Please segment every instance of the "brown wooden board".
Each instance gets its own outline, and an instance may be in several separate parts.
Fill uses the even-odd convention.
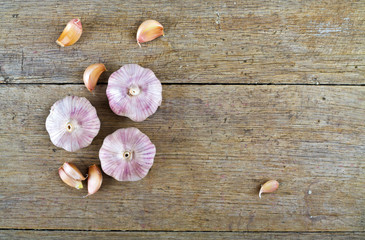
[[[215,240],[230,239],[228,240],[243,239],[257,240],[268,239],[277,239],[290,240],[294,239],[311,240],[321,239],[322,240],[361,240],[365,238],[364,232],[243,232],[245,233],[235,232],[96,232],[74,231],[25,231],[19,230],[1,231],[0,229],[0,235],[1,239],[41,239],[45,240],[52,239],[63,239],[82,240],[86,238],[89,239],[106,239],[110,240],[117,239],[137,240],[142,239],[150,239],[152,240],[159,239],[163,240],[168,239],[210,239]]]
[[[100,82],[106,82],[110,74],[126,63],[136,63],[152,69],[163,83],[212,83],[275,84],[279,83],[302,84],[364,84],[365,58],[364,46],[365,42],[365,1],[345,1],[341,0],[281,1],[257,0],[241,1],[237,0],[221,1],[186,0],[182,1],[142,1],[136,0],[122,1],[118,0],[110,1],[89,0],[77,1],[28,1],[3,1],[0,10],[0,83],[81,83],[83,72],[88,65],[98,62],[104,63],[109,71],[101,77]],[[138,48],[135,37],[139,24],[146,19],[156,19],[165,26],[165,36]],[[55,42],[68,21],[76,16],[81,18],[84,32],[79,42],[70,47],[60,48]]]
[[[202,85],[164,86],[162,106],[152,117],[142,123],[135,123],[123,117],[116,116],[110,109],[105,94],[105,85],[98,86],[94,94],[89,93],[83,85],[0,85],[0,150],[1,154],[0,183],[0,228],[102,230],[227,231],[364,231],[365,193],[364,155],[365,129],[365,88],[350,86],[212,86]],[[84,173],[89,165],[99,163],[98,152],[104,138],[118,128],[135,126],[148,135],[157,148],[157,154],[152,169],[145,179],[137,182],[119,182],[106,176],[99,192],[89,198],[82,198],[86,193],[86,189],[79,191],[66,186],[58,177],[57,170],[64,161],[73,161]],[[90,147],[71,154],[51,144],[45,128],[45,120],[53,103],[69,94],[86,96],[96,108],[102,123],[100,132]],[[281,184],[277,192],[258,198],[259,185],[270,179],[277,179]]]
[[[358,0],[290,1],[267,0],[191,1],[135,1],[54,1],[2,1],[0,10],[0,239],[263,239],[364,239],[365,223],[365,133],[365,1]],[[78,191],[66,186],[59,178],[57,170],[64,161],[72,161],[85,173],[89,165],[99,163],[98,152],[105,136],[123,127],[137,127],[149,136],[157,148],[155,163],[146,178],[137,182],[119,182],[105,175],[102,187],[95,195],[85,198],[86,189]],[[139,124],[118,116],[110,110],[105,93],[107,80],[111,73],[127,63],[136,63],[153,70],[163,84],[163,104],[154,116]],[[97,109],[101,122],[101,131],[89,147],[72,154],[56,147],[51,142],[45,129],[45,120],[53,103],[67,95],[86,96]],[[135,38],[138,25],[146,19],[156,19],[165,26],[165,36],[138,47]],[[81,39],[73,46],[62,48],[55,43],[69,19],[81,17],[83,28]],[[88,65],[103,62],[109,71],[102,74],[95,92],[89,93],[82,83],[83,72]],[[277,179],[281,184],[277,192],[258,198],[259,186],[269,179]]]

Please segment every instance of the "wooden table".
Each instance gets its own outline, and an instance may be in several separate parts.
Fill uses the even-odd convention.
[[[0,149],[1,153],[0,184],[0,239],[122,239],[328,239],[365,239],[365,233],[365,158],[365,21],[365,1],[270,1],[266,0],[228,1],[136,1],[54,1],[2,1],[0,12],[0,103]],[[57,171],[63,162],[71,161],[86,173],[87,166],[99,163],[98,152],[104,138],[116,129],[135,126],[148,135],[158,148],[155,163],[147,177],[137,182],[119,182],[106,175],[101,190],[91,197],[81,198],[87,193],[85,189],[79,191],[66,186],[59,178]],[[105,92],[109,75],[126,63],[136,63],[153,70],[163,84],[163,103],[157,112],[145,122],[137,123],[116,115],[109,108]],[[96,108],[102,123],[101,130],[91,146],[73,153],[53,146],[45,129],[45,120],[53,103],[67,95],[86,96]],[[134,39],[139,24],[146,19],[158,19],[165,27],[165,36],[139,47]],[[60,48],[55,42],[67,22],[74,17],[81,17],[84,33],[74,46]],[[89,93],[83,84],[82,75],[87,65],[103,62],[109,70],[102,76],[95,92]],[[277,179],[281,185],[277,192],[258,197],[258,188],[268,179]]]

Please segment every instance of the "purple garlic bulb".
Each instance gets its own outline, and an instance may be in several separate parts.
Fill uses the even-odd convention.
[[[144,68],[136,64],[127,64],[122,67],[110,75],[106,92],[109,102],[110,107],[114,113],[121,116],[125,116],[136,122],[141,122],[156,112],[157,108],[161,105],[162,99],[162,87],[161,83],[150,69]]]
[[[46,120],[46,128],[50,136],[52,143],[58,147],[63,148],[68,151],[73,152],[85,147],[89,146],[94,138],[98,134],[100,127],[100,121],[97,115],[96,110],[86,98],[74,96],[68,96],[53,104],[51,108],[50,113]]]
[[[146,135],[136,128],[126,128],[124,129],[120,129],[109,135],[105,138],[102,146],[99,152],[99,156],[102,168],[105,173],[119,181],[138,181],[146,176],[153,164],[156,151],[155,145],[150,140],[147,135]]]

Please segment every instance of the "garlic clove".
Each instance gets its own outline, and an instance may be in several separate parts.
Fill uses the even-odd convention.
[[[153,164],[156,151],[155,145],[150,140],[147,135],[146,135],[136,128],[131,127],[131,128],[120,129],[109,135],[104,139],[103,144],[99,152],[99,157],[103,171],[108,175],[119,181],[137,181],[145,177],[148,173]]]
[[[68,175],[66,173],[62,167],[60,168],[59,169],[59,175],[63,182],[72,187],[78,189],[82,189],[83,187],[82,182],[80,180],[76,180],[71,177]]]
[[[91,195],[95,193],[100,189],[102,182],[103,179],[102,174],[100,168],[96,165],[95,164],[89,167],[88,176],[88,194],[87,196]]]
[[[264,193],[269,193],[273,192],[278,189],[279,185],[279,182],[275,180],[271,180],[269,181],[268,181],[264,184],[262,185],[259,193],[259,197],[261,198],[261,194]]]
[[[115,72],[109,77],[107,89],[106,91],[110,106],[113,112],[118,115],[127,117],[136,122],[141,122],[156,112],[162,101],[162,87],[161,83],[150,69],[144,68],[136,64],[129,64],[125,65]]]
[[[55,146],[60,147],[68,151],[73,152],[85,147],[89,146],[94,138],[98,133],[100,129],[100,121],[97,115],[96,110],[86,98],[74,96],[68,96],[53,104],[51,108],[50,113],[46,120],[46,128],[50,136],[51,141]]]
[[[94,90],[98,80],[100,76],[106,69],[105,65],[101,63],[96,63],[98,64],[93,64],[87,67],[83,75],[83,78],[85,85],[90,92],[91,92]]]
[[[66,174],[72,178],[76,180],[77,180],[81,181],[86,179],[80,171],[74,164],[65,162],[62,167]]]
[[[70,20],[64,29],[60,36],[56,42],[56,43],[62,47],[69,46],[70,46],[77,42],[81,36],[82,32],[82,29],[81,20],[77,18],[78,19],[74,19]]]
[[[136,35],[137,42],[138,44],[146,42],[151,41],[163,35],[164,35],[163,29],[164,29],[162,25],[158,22],[154,20],[146,20],[140,25],[137,31],[137,37]]]

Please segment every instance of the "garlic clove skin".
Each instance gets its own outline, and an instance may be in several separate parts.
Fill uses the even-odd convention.
[[[70,46],[77,42],[81,36],[82,32],[82,27],[81,20],[78,18],[77,18],[69,21],[58,39],[56,42],[56,43],[62,47],[69,46]]]
[[[82,182],[80,180],[76,180],[71,177],[68,175],[66,173],[62,167],[60,168],[59,169],[59,175],[63,182],[72,187],[78,189],[82,189],[83,187]]]
[[[68,96],[53,104],[51,108],[50,113],[46,120],[46,129],[48,132],[52,143],[56,146],[64,149],[67,151],[73,152],[85,147],[89,146],[94,138],[98,133],[100,129],[100,121],[97,115],[96,110],[86,98],[74,96]]]
[[[95,193],[100,189],[102,182],[103,179],[101,170],[100,169],[96,164],[93,165],[89,167],[88,176],[88,194],[86,197],[91,195]]]
[[[271,180],[269,181],[268,181],[264,184],[262,185],[259,193],[259,197],[261,198],[261,194],[264,193],[269,193],[273,192],[278,189],[279,185],[279,182],[275,180]]]
[[[140,25],[137,31],[137,35],[136,37],[138,45],[141,46],[140,43],[151,41],[159,37],[164,35],[163,26],[158,22],[154,20],[146,20]]]
[[[114,113],[121,116],[125,116],[136,122],[140,122],[143,121],[156,112],[162,101],[162,87],[161,83],[150,69],[144,68],[136,64],[127,64],[122,67],[110,75],[106,92],[109,102],[110,107]]]
[[[155,145],[150,140],[147,135],[146,135],[136,128],[131,127],[131,128],[120,129],[109,135],[104,139],[103,144],[99,152],[99,157],[103,171],[108,175],[119,181],[138,181],[145,177],[148,173],[153,164],[156,151]]]
[[[74,164],[65,162],[62,167],[66,174],[70,177],[76,180],[81,181],[86,179],[80,171]]]
[[[101,63],[96,63],[98,64],[93,64],[87,67],[83,75],[83,80],[85,85],[90,92],[91,92],[94,90],[98,80],[100,76],[106,69],[105,65]]]

